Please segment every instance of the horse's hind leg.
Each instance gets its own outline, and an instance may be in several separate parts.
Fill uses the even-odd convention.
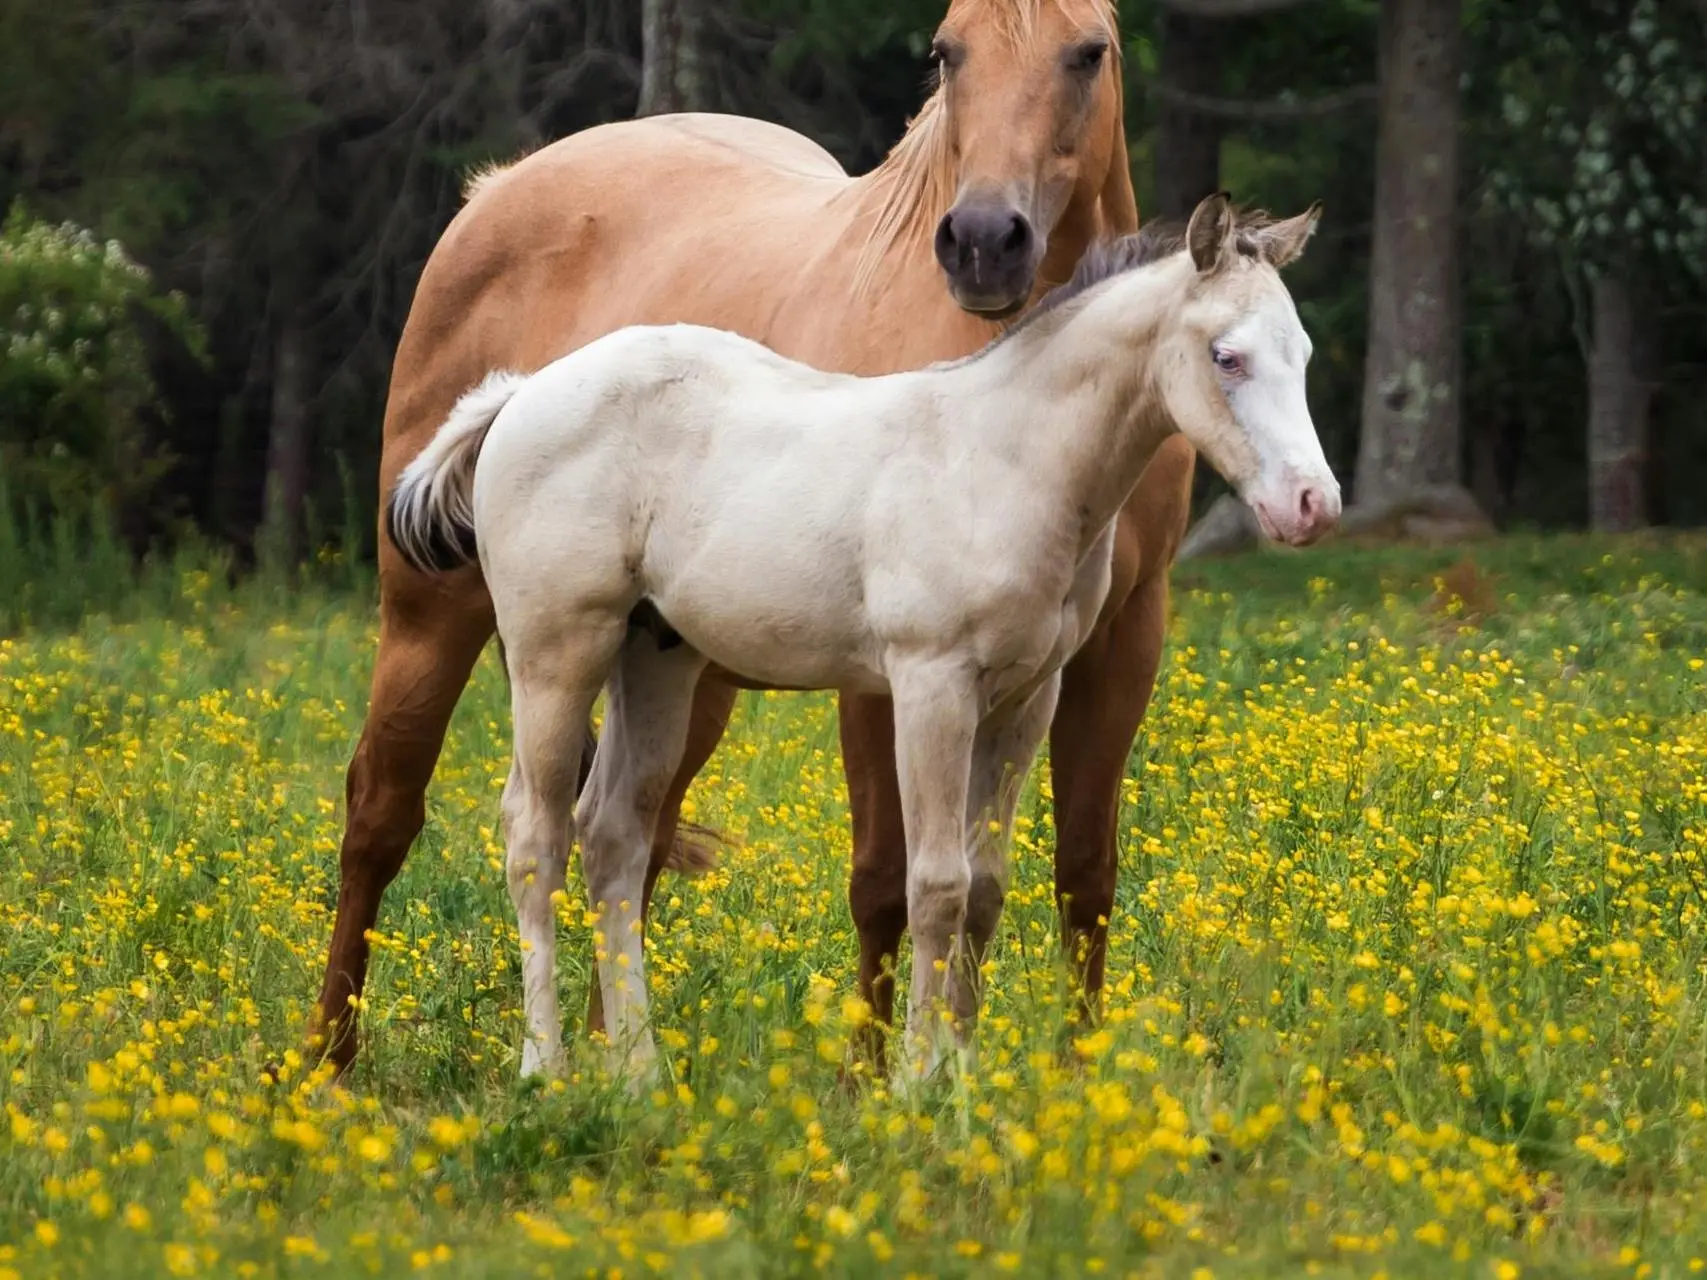
[[[644,971],[643,930],[659,814],[683,760],[698,681],[706,660],[682,643],[665,648],[649,633],[633,631],[623,645],[608,690],[605,726],[591,777],[577,813],[589,903],[595,913],[596,966],[606,1033],[617,1072],[627,1071],[636,1085],[649,1081],[655,1071],[655,1047],[647,1023],[648,996]]]
[[[1017,800],[1054,714],[1061,680],[1057,672],[1021,703],[988,716],[979,727],[973,750],[968,809],[972,875],[966,915],[967,962],[950,973],[951,1005],[967,1030],[977,1017],[982,995],[982,965],[1002,913],[1009,876],[1009,848]]]
[[[507,652],[514,727],[514,756],[503,798],[507,882],[517,916],[523,956],[525,1035],[520,1072],[525,1076],[561,1069],[561,1023],[556,988],[556,926],[554,898],[564,889],[569,852],[574,836],[574,815],[586,720],[623,634],[621,618],[594,619]]]
[[[312,1029],[313,1043],[341,1072],[353,1058],[357,1047],[356,1010],[364,987],[369,955],[368,933],[375,925],[383,893],[397,874],[424,821],[424,798],[454,707],[493,628],[491,603],[476,571],[431,579],[399,564],[388,544],[382,546],[379,641],[365,725],[346,774],[346,818],[340,858],[340,887],[323,984]]]

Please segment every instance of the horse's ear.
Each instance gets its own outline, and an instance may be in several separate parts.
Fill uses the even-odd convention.
[[[1322,210],[1322,204],[1318,199],[1301,215],[1272,224],[1252,234],[1264,259],[1277,268],[1287,266],[1301,255],[1307,242],[1316,229]]]
[[[1194,262],[1199,272],[1207,272],[1215,268],[1233,247],[1232,241],[1234,221],[1229,193],[1222,191],[1204,198],[1191,215],[1186,232],[1186,240]]]

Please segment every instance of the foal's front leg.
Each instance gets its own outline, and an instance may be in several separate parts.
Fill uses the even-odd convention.
[[[964,936],[972,874],[966,841],[969,775],[978,715],[976,692],[969,673],[960,664],[938,661],[909,664],[891,673],[895,720],[897,772],[906,834],[908,927],[915,945],[906,1055],[909,1068],[933,1070],[942,1054],[945,1015],[968,1017],[973,1010],[943,1006],[951,967],[965,960]]]
[[[1011,834],[1018,798],[1054,714],[1062,677],[1057,671],[1025,699],[990,714],[979,726],[974,743],[970,774],[968,843],[971,849],[971,877],[966,921],[969,961],[950,972],[951,1006],[969,1022],[977,1017],[982,997],[982,966],[986,951],[999,923],[1008,883]]]

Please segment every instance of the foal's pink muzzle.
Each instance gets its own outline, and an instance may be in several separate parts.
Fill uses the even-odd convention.
[[[1306,546],[1316,541],[1337,525],[1342,509],[1341,496],[1338,484],[1330,475],[1325,478],[1294,479],[1269,491],[1252,493],[1249,504],[1266,536],[1273,540],[1296,546]]]

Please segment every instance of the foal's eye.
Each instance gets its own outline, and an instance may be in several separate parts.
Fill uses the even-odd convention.
[[[1223,373],[1229,375],[1237,375],[1243,371],[1243,359],[1236,353],[1225,349],[1215,348],[1212,352],[1213,361],[1218,369]]]
[[[957,67],[962,58],[962,52],[959,46],[947,40],[939,38],[932,43],[929,52],[929,60],[939,73]]]
[[[1069,70],[1079,73],[1089,73],[1098,69],[1108,51],[1108,45],[1099,41],[1085,44],[1077,48],[1069,55],[1067,64]]]

